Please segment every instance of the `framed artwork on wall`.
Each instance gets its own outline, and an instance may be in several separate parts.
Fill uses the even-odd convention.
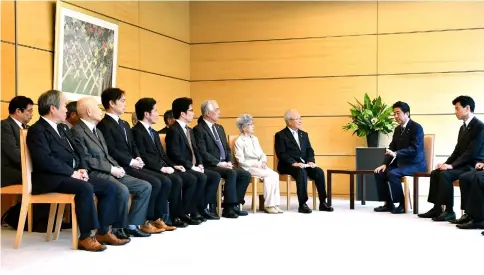
[[[77,100],[82,97],[93,97],[101,104],[100,96],[103,90],[109,87],[116,87],[118,47],[118,25],[68,8],[61,2],[57,0],[56,15],[56,28],[55,51],[54,74],[54,88],[63,92],[69,101]]]

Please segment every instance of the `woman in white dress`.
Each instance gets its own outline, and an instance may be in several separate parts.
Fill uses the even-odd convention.
[[[265,212],[272,214],[283,213],[283,211],[279,208],[280,202],[280,198],[279,177],[278,173],[267,167],[267,157],[262,150],[258,140],[253,134],[254,128],[253,118],[248,114],[241,114],[236,121],[237,126],[241,132],[240,136],[236,139],[234,153],[239,166],[241,168],[251,173],[251,175],[262,178],[264,185],[264,196],[265,200],[264,207]]]

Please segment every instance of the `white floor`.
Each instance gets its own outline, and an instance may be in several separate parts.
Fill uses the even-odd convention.
[[[373,208],[380,203],[369,202],[365,207],[356,202],[356,210],[350,210],[348,200],[332,200],[336,212],[330,213],[315,211],[310,215],[297,213],[296,197],[294,197],[291,211],[276,215],[258,213],[232,220],[207,221],[201,225],[164,233],[147,238],[137,238],[124,247],[109,247],[102,254],[71,250],[70,231],[62,232],[59,241],[46,243],[42,233],[25,234],[20,249],[13,250],[14,230],[1,229],[1,275],[14,274],[103,274],[122,274],[134,274],[146,271],[150,274],[188,274],[197,273],[214,275],[219,274],[300,274],[312,272],[312,274],[346,274],[350,273],[369,274],[406,274],[429,270],[434,274],[462,274],[467,271],[476,271],[481,275],[482,265],[476,266],[483,258],[484,237],[480,230],[464,231],[448,223],[437,223],[419,218],[411,213],[400,215],[373,212]],[[420,200],[420,213],[429,209],[424,196]],[[460,203],[456,200],[456,211]]]

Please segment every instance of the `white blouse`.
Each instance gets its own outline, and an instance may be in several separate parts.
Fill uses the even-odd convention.
[[[247,171],[256,163],[261,162],[267,162],[267,157],[262,150],[262,149],[256,136],[250,135],[252,136],[246,136],[241,134],[236,140],[235,143],[234,154],[240,168],[242,168]]]

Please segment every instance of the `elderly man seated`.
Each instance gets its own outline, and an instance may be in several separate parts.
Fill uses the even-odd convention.
[[[256,136],[253,135],[254,127],[253,118],[248,114],[241,114],[237,120],[237,126],[241,132],[240,136],[236,139],[234,153],[238,163],[241,168],[249,172],[253,176],[261,177],[264,183],[264,196],[265,200],[264,207],[265,212],[272,214],[284,213],[279,207],[280,203],[279,174],[267,167],[267,158],[262,149]]]

